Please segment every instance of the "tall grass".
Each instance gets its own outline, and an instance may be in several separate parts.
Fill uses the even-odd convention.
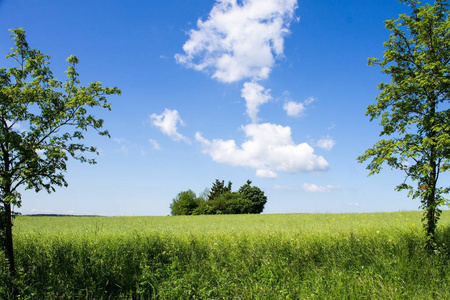
[[[21,216],[16,219],[14,231],[17,264],[19,276],[16,283],[24,299],[78,298],[83,299],[350,299],[450,299],[450,213],[446,211],[441,217],[438,233],[439,247],[435,255],[429,255],[423,248],[425,241],[419,212],[378,213],[372,214],[305,214],[151,217],[37,217]],[[8,288],[4,285],[0,290],[0,297],[7,298]]]

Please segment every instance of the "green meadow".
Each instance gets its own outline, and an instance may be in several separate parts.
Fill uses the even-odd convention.
[[[425,241],[420,212],[373,213],[361,214],[305,214],[227,215],[161,217],[45,217],[19,216],[15,219],[14,234],[18,275],[15,284],[21,292],[21,299],[450,299],[450,211],[444,211],[438,225],[438,250],[432,256],[423,249]],[[5,267],[1,272],[0,299],[10,298]]]

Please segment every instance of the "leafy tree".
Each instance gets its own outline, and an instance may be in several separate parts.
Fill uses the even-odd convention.
[[[172,204],[170,206],[172,215],[191,215],[195,209],[199,206],[202,200],[196,197],[196,195],[192,190],[188,190],[186,191],[180,192],[173,200]]]
[[[12,231],[12,206],[20,207],[21,203],[20,187],[37,191],[45,190],[50,193],[55,191],[55,186],[67,186],[64,176],[69,156],[78,161],[94,164],[96,160],[85,157],[85,153],[98,153],[95,147],[83,145],[80,141],[84,138],[83,134],[91,128],[101,135],[109,136],[108,131],[101,131],[104,122],[88,113],[88,109],[99,107],[110,110],[106,95],[120,94],[120,90],[116,88],[102,87],[100,82],[91,83],[87,86],[81,86],[75,67],[79,60],[73,55],[68,58],[67,81],[63,82],[54,78],[49,66],[50,57],[28,46],[24,29],[11,29],[15,46],[6,58],[14,60],[17,66],[8,69],[0,68],[0,202],[3,217],[2,230],[5,237],[5,252],[9,265],[11,276],[14,277],[15,272]]]
[[[385,44],[384,59],[369,59],[369,65],[380,65],[383,73],[391,77],[391,82],[379,84],[380,93],[376,98],[376,103],[368,106],[366,114],[373,120],[380,117],[382,129],[380,136],[384,137],[357,159],[361,162],[369,160],[368,168],[371,174],[379,173],[384,163],[392,168],[406,172],[406,180],[395,188],[399,190],[408,190],[411,198],[420,198],[424,216],[427,243],[427,247],[431,252],[434,248],[434,235],[440,212],[439,206],[449,203],[443,196],[449,192],[449,188],[438,186],[439,174],[449,170],[450,144],[450,111],[449,106],[450,94],[450,28],[449,7],[447,1],[436,0],[433,5],[426,4],[421,6],[418,0],[403,0],[411,9],[411,15],[403,14],[396,19],[385,21],[386,27],[391,33],[389,40]],[[406,183],[408,178],[412,179],[411,184]]]
[[[228,186],[225,186],[224,180],[220,181],[217,178],[215,182],[214,182],[208,197],[209,200],[213,200],[213,199],[226,192],[231,192],[231,188],[232,184],[231,182],[228,182]]]
[[[263,191],[261,191],[258,187],[254,186],[251,186],[252,181],[248,180],[247,179],[247,183],[240,187],[239,192],[242,196],[243,198],[248,200],[251,202],[251,206],[248,211],[245,212],[255,214],[260,213],[262,212],[267,201],[267,197],[265,196]]]

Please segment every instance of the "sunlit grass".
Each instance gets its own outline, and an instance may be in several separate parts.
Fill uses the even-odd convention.
[[[21,216],[15,219],[14,234],[18,268],[20,275],[18,282],[25,298],[68,298],[81,297],[91,299],[113,298],[202,299],[438,299],[450,299],[450,266],[449,262],[450,213],[444,212],[439,223],[439,247],[436,255],[429,255],[423,250],[424,240],[420,212],[397,212],[395,213],[337,214],[224,215],[206,216],[153,217],[41,217]]]

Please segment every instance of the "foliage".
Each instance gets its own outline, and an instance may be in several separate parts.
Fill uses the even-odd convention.
[[[67,186],[64,175],[69,157],[82,162],[95,163],[94,159],[88,158],[85,153],[98,153],[95,147],[83,145],[80,141],[84,138],[83,133],[91,129],[102,135],[110,136],[107,131],[102,131],[103,121],[88,113],[88,109],[99,108],[111,109],[105,96],[120,94],[120,90],[116,88],[102,87],[101,82],[94,82],[82,87],[75,68],[79,61],[73,54],[67,60],[69,66],[66,72],[68,80],[64,82],[57,80],[49,68],[49,56],[29,46],[26,40],[25,32],[22,28],[11,30],[15,45],[7,58],[15,61],[15,66],[8,69],[0,68],[0,202],[3,207],[5,243],[12,275],[14,271],[14,262],[12,236],[11,206],[21,206],[20,188],[51,192],[55,192],[55,186]]]
[[[4,249],[5,247],[6,236],[5,231],[6,231],[5,220],[5,211],[4,206],[0,206],[0,249]]]
[[[189,191],[184,191],[179,193],[173,200],[172,204],[170,206],[172,215],[191,215],[196,208],[203,202],[201,198],[197,198],[196,194],[191,190],[187,190]]]
[[[326,214],[230,215],[166,217],[41,217],[17,216],[15,224],[18,271],[20,275],[21,299],[278,299],[450,299],[450,244],[450,212],[444,210],[436,236],[440,245],[438,255],[428,256],[422,246],[426,238],[421,233],[419,212],[376,213],[368,214]],[[8,286],[0,283],[0,299],[12,299],[3,293]],[[0,281],[4,270],[0,268]]]
[[[260,213],[262,212],[267,201],[267,197],[265,196],[263,191],[261,191],[258,187],[254,186],[251,186],[252,181],[248,180],[247,183],[240,187],[239,192],[242,196],[245,199],[249,200],[251,204],[247,213]]]
[[[246,184],[240,187],[239,192],[232,192],[231,189],[232,183],[228,182],[227,188],[224,183],[224,180],[220,181],[217,178],[209,192],[207,201],[204,196],[202,197],[196,198],[195,193],[189,190],[189,195],[186,195],[186,199],[180,200],[181,195],[188,192],[179,193],[170,206],[173,215],[184,215],[233,214],[254,214],[261,213],[267,200],[267,198],[259,188],[251,185],[251,181],[249,179]],[[202,193],[206,196],[206,191]],[[181,208],[181,206],[185,207],[187,208]]]
[[[409,5],[412,11],[411,15],[401,14],[398,19],[385,21],[386,27],[391,33],[389,40],[385,44],[384,59],[369,59],[369,65],[378,65],[382,67],[382,72],[391,78],[390,82],[377,85],[381,92],[376,98],[377,102],[369,106],[366,114],[372,119],[381,118],[380,124],[382,128],[380,136],[386,136],[357,159],[361,162],[369,160],[368,168],[371,174],[379,173],[384,163],[394,169],[403,170],[416,186],[404,182],[397,186],[397,190],[409,190],[409,196],[421,199],[421,206],[424,210],[425,227],[428,239],[427,246],[432,251],[436,224],[440,214],[439,206],[449,203],[443,196],[449,192],[449,188],[437,185],[440,174],[449,170],[450,146],[450,112],[449,108],[450,92],[450,23],[448,1],[436,0],[433,5],[426,4],[422,6],[415,0],[404,0],[403,2]]]
[[[231,188],[232,184],[230,181],[226,187],[224,181],[225,180],[219,181],[217,178],[215,182],[214,182],[210,192],[208,196],[208,200],[212,200],[217,197],[224,193],[229,192],[231,192]]]
[[[251,205],[251,202],[243,197],[240,193],[234,192],[226,192],[213,199],[205,202],[200,205],[194,212],[194,214],[242,214],[249,213]]]

